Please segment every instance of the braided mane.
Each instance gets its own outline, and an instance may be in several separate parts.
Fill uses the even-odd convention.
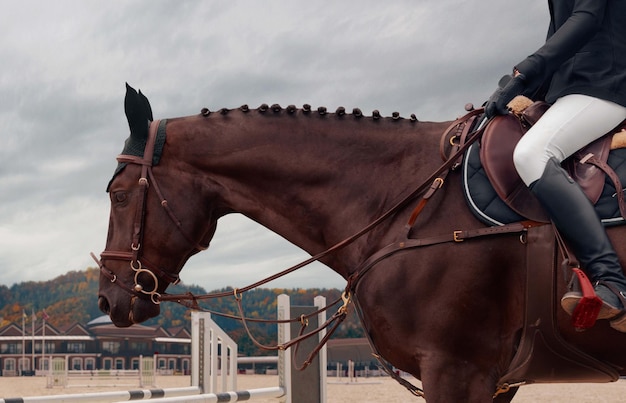
[[[284,108],[278,104],[273,104],[270,106],[267,104],[261,104],[257,109],[250,109],[249,106],[244,104],[238,108],[242,112],[247,113],[253,111],[260,113],[279,113],[284,109],[289,114],[295,113],[299,110],[305,114],[309,114],[316,113],[320,115],[324,115],[329,114],[326,107],[322,106],[318,107],[315,111],[309,104],[304,104],[300,110],[294,105],[289,105],[285,108]],[[350,115],[357,119],[365,116],[360,108],[354,108],[351,113],[347,113],[345,108],[341,106],[335,110],[334,115],[339,116]],[[374,110],[372,113],[371,118],[375,120],[383,118],[378,110]],[[403,120],[404,118],[400,116],[399,112],[393,112],[390,118],[393,120]],[[220,115],[225,115],[234,109],[222,108],[217,111]],[[201,114],[206,117],[213,113],[207,108],[202,108]],[[415,114],[411,114],[409,120],[417,123],[418,120]]]

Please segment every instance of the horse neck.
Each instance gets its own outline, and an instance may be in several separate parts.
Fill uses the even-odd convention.
[[[318,253],[360,230],[376,218],[415,186],[415,177],[426,177],[419,172],[430,169],[424,160],[437,161],[436,152],[438,137],[445,125],[383,119],[374,121],[370,118],[340,117],[333,114],[322,116],[317,114],[305,115],[300,111],[295,114],[230,111],[227,115],[213,114],[208,117],[197,116],[173,120],[168,123],[168,148],[199,178],[205,178],[211,203],[217,192],[224,212],[240,212],[312,254]],[[377,243],[372,241],[373,232],[342,252],[323,262],[344,276],[361,260],[365,249]],[[391,221],[382,227],[393,225]]]

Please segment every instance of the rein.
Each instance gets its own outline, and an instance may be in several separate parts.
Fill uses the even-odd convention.
[[[383,222],[392,215],[405,206],[417,196],[433,187],[435,183],[437,188],[441,187],[443,180],[439,177],[452,168],[471,144],[481,136],[484,130],[484,126],[478,130],[469,134],[463,144],[459,144],[448,159],[413,191],[369,224],[356,233],[325,250],[297,264],[264,279],[244,287],[235,289],[234,294],[242,293],[258,287],[284,276],[323,258],[351,244]],[[160,296],[159,301],[170,301],[181,303],[185,300],[193,302],[190,308],[196,308],[198,300],[210,299],[231,296],[233,291],[222,292],[199,295],[194,295],[190,293],[180,294],[164,294]],[[472,111],[454,121],[444,132],[444,137],[457,127],[470,119],[483,113],[483,108]],[[414,221],[419,213],[414,212],[411,220]],[[433,191],[428,191],[429,198]],[[423,203],[417,208],[423,208]]]

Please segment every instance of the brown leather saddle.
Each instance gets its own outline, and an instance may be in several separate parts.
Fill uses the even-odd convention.
[[[540,204],[518,175],[513,162],[513,150],[521,138],[526,132],[545,112],[549,108],[549,104],[542,102],[536,102],[517,114],[510,114],[496,117],[488,124],[482,137],[480,157],[485,172],[499,197],[514,211],[520,215],[529,219],[540,222],[549,222],[549,218]],[[610,177],[615,186],[621,214],[626,220],[626,205],[619,177],[607,163],[614,134],[626,129],[626,120],[621,125],[594,142],[588,145],[563,162],[563,166],[567,169],[573,179],[577,181],[594,205],[600,197],[605,183],[605,174]]]

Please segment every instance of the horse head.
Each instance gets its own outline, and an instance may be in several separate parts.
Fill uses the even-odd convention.
[[[166,167],[167,163],[161,159],[165,142],[165,121],[160,125],[153,121],[152,111],[148,99],[126,84],[125,111],[130,131],[113,177],[107,188],[111,203],[109,226],[105,251],[101,255],[99,263],[101,271],[98,303],[101,310],[109,315],[116,326],[127,326],[144,321],[160,314],[159,299],[169,284],[178,282],[178,273],[189,257],[205,248],[214,233],[216,221],[207,216],[198,221],[198,216],[176,215],[193,209],[202,210],[199,198],[203,192],[194,186],[195,178],[181,170]],[[164,194],[180,194],[171,190],[183,186],[191,191],[188,198],[169,201],[164,198]]]

